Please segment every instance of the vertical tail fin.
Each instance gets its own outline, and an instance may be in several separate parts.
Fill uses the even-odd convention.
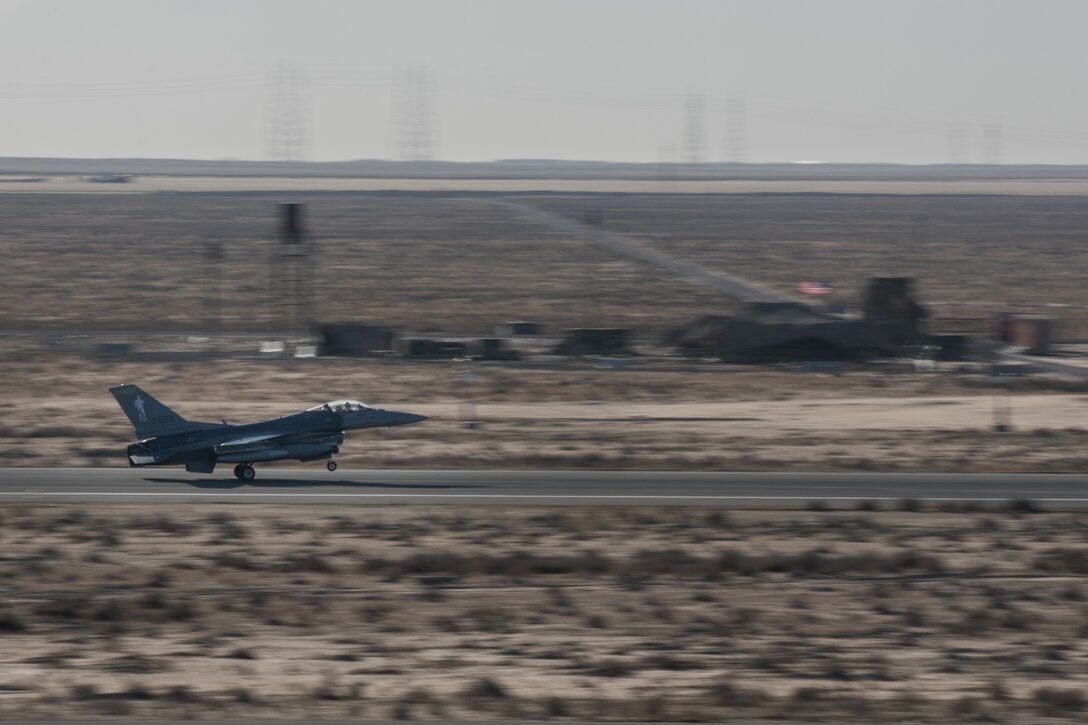
[[[136,385],[122,385],[109,389],[134,427],[137,438],[141,439],[182,432],[199,426],[188,421]]]

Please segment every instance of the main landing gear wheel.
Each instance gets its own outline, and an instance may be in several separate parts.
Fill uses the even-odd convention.
[[[255,477],[255,471],[251,465],[247,464],[239,464],[234,469],[234,474],[239,480],[252,481]]]
[[[338,469],[337,463],[335,461],[329,460],[326,465],[328,471],[332,472]]]

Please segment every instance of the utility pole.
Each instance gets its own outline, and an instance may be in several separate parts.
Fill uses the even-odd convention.
[[[205,277],[208,285],[207,296],[207,322],[211,343],[210,348],[212,352],[218,352],[220,343],[219,337],[222,331],[221,277],[222,255],[222,246],[219,239],[211,239],[204,242]]]

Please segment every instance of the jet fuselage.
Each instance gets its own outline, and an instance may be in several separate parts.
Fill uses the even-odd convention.
[[[330,457],[339,451],[345,431],[412,424],[425,420],[426,416],[371,407],[353,400],[335,401],[287,416],[241,425],[189,422],[135,386],[120,386],[111,390],[132,422],[139,440],[126,448],[130,466],[156,466],[185,465],[188,471],[212,473],[216,463],[237,463],[235,473],[241,478],[252,478],[252,463],[260,461],[329,459],[329,470],[336,469]]]

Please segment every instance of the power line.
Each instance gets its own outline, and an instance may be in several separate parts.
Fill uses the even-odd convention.
[[[12,101],[23,99],[66,99],[74,103],[85,99],[185,96],[205,94],[248,94],[264,86],[269,100],[267,146],[272,159],[297,159],[307,156],[304,96],[312,89],[360,90],[390,88],[394,92],[392,156],[404,159],[424,159],[437,157],[433,75],[421,67],[357,71],[333,68],[303,73],[294,68],[282,67],[262,73],[245,72],[108,82],[92,78],[85,81],[0,82],[0,98]],[[744,99],[695,93],[687,95],[679,156],[682,161],[707,160],[706,118],[712,116],[716,125],[724,117],[726,125],[724,159],[737,162],[748,157],[748,122],[778,128],[784,123],[864,133],[927,137],[933,147],[945,140],[947,162],[1004,163],[1006,145],[1014,140],[1018,147],[1044,144],[1081,149],[1088,144],[1088,131],[1075,128],[1034,128],[993,121],[983,125],[966,117],[950,124],[922,113],[879,110],[852,111],[815,100],[777,98],[765,95]],[[676,100],[665,89],[571,88],[529,85],[486,74],[452,80],[459,97],[491,98],[506,103],[644,110],[675,109]]]

